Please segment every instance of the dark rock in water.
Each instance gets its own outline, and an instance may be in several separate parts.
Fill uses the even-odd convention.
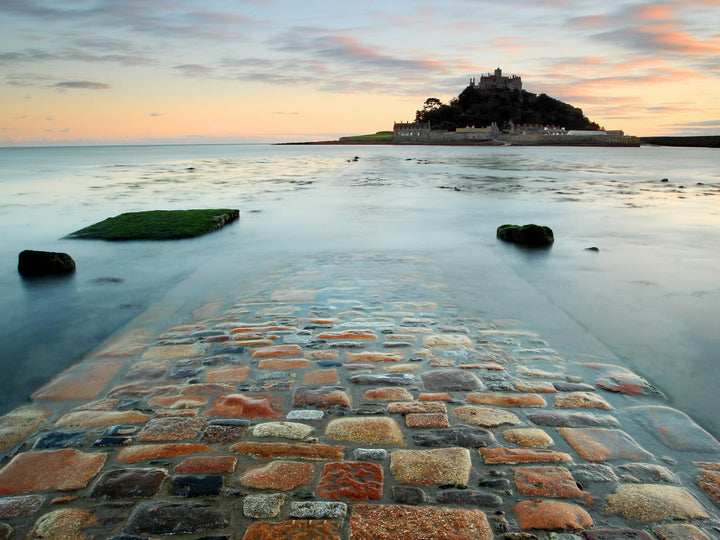
[[[585,251],[598,252],[600,251],[598,247],[592,246],[594,247],[589,247],[585,249]]]
[[[132,534],[193,534],[200,530],[215,529],[223,529],[229,526],[231,514],[229,510],[216,510],[215,505],[203,504],[191,502],[184,503],[168,502],[149,502],[139,504],[132,513],[125,527],[126,531]]]
[[[431,371],[422,375],[422,380],[426,391],[435,392],[462,391],[475,391],[483,389],[483,384],[476,376],[467,370],[455,369],[444,369]]]
[[[458,504],[475,506],[494,507],[498,507],[502,505],[502,499],[495,494],[485,493],[473,490],[463,490],[451,489],[438,494],[436,499],[438,503],[445,504]]]
[[[430,447],[438,447],[457,446],[471,448],[476,448],[485,447],[494,442],[495,438],[491,432],[481,427],[459,425],[448,428],[432,430],[423,433],[415,434],[412,437],[416,445]]]
[[[425,492],[421,488],[406,486],[393,486],[392,490],[392,494],[394,502],[401,504],[417,505],[425,502],[426,498]]]
[[[668,178],[665,178],[661,179],[662,184],[663,183],[665,183],[669,182]]]
[[[543,247],[551,245],[554,241],[553,231],[549,227],[530,224],[522,226],[507,224],[497,228],[497,238],[504,241],[515,243],[531,247]]]
[[[26,277],[30,277],[52,275],[61,275],[75,272],[76,268],[75,262],[70,255],[63,253],[26,250],[19,254],[18,270],[20,274]]]

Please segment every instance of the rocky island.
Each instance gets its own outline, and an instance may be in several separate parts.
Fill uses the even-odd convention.
[[[586,117],[581,109],[544,94],[535,94],[522,89],[522,81],[520,75],[504,76],[498,67],[494,73],[481,76],[479,83],[472,77],[469,84],[458,96],[445,105],[438,98],[430,97],[425,101],[422,109],[417,111],[413,122],[394,122],[393,131],[382,131],[368,135],[342,137],[337,141],[327,141],[315,144],[380,144],[477,145],[564,146],[640,146],[641,141],[638,137],[627,136],[621,130],[606,130]]]

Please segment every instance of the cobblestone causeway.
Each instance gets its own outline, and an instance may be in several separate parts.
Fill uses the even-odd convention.
[[[182,324],[162,329],[134,326],[33,393],[33,403],[0,417],[0,538],[97,539],[133,540],[154,538],[257,539],[491,539],[720,539],[720,443],[683,413],[672,408],[648,381],[620,366],[566,357],[526,324],[456,307],[435,284],[421,282],[416,275],[387,276],[378,271],[350,272],[331,258],[324,263],[288,268],[242,290],[243,294],[187,315]]]

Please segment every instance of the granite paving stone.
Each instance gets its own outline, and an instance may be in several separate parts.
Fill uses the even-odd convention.
[[[290,503],[289,517],[293,518],[308,519],[344,519],[348,511],[347,504],[342,502],[318,501],[294,501]]]
[[[90,526],[99,524],[91,512],[82,509],[68,508],[53,511],[45,514],[38,519],[28,538],[62,539],[65,540],[85,540],[87,537],[82,530]]]
[[[363,394],[362,399],[368,401],[413,401],[413,396],[405,388],[399,387],[383,387],[379,388],[375,388],[367,390]]]
[[[152,444],[126,447],[120,450],[116,456],[116,460],[121,463],[133,463],[155,459],[186,455],[188,454],[211,451],[212,447],[202,444],[180,443],[169,443],[167,444]]]
[[[468,336],[460,334],[432,334],[424,336],[423,341],[424,346],[430,349],[473,349],[475,345],[473,342]]]
[[[337,523],[333,521],[321,519],[304,520],[294,519],[292,520],[277,522],[256,522],[249,525],[242,539],[243,540],[288,539],[299,540],[341,540],[340,532],[341,526]]]
[[[545,400],[541,395],[533,393],[517,393],[513,394],[495,393],[469,393],[465,396],[469,403],[508,407],[545,407],[547,404]]]
[[[705,519],[709,517],[706,511],[694,497],[691,493],[681,487],[651,484],[620,485],[616,493],[607,496],[608,512],[621,514],[627,519],[642,522],[649,522],[674,519],[679,520]]]
[[[102,474],[92,488],[89,494],[90,499],[105,498],[109,499],[128,498],[151,498],[159,492],[164,481],[168,476],[164,469],[156,468],[128,468],[126,469],[116,469]]]
[[[390,468],[393,476],[397,482],[415,485],[468,485],[471,463],[470,451],[466,448],[447,448],[428,450],[399,450],[392,453]]]
[[[424,373],[421,377],[425,390],[429,392],[443,392],[460,391],[471,392],[483,389],[483,384],[477,376],[468,371],[457,369],[439,369]]]
[[[449,421],[447,415],[442,413],[413,413],[405,416],[406,424],[407,428],[445,428],[450,427]]]
[[[45,497],[40,495],[23,495],[25,496],[4,497],[0,499],[0,519],[11,519],[19,517],[28,517],[33,515],[39,511],[45,500]]]
[[[159,535],[196,534],[203,531],[223,529],[229,526],[231,517],[229,511],[216,509],[214,505],[194,502],[180,502],[151,501],[138,504],[130,516],[124,528],[127,533],[138,535]]]
[[[455,407],[452,412],[460,420],[468,424],[486,427],[496,427],[502,425],[517,425],[521,423],[519,418],[513,413],[502,409],[486,407],[472,406]]]
[[[615,459],[647,460],[653,459],[653,455],[640,446],[635,440],[622,430],[598,428],[559,428],[558,431],[581,457],[589,461],[598,462]]]
[[[248,380],[250,369],[248,366],[227,366],[210,369],[208,369],[205,375],[205,381],[208,383],[234,383],[245,382]]]
[[[434,540],[438,538],[438,531],[442,531],[443,537],[449,540],[492,540],[493,534],[485,513],[478,509],[467,509],[439,507],[399,505],[357,504],[352,510],[350,520],[350,539],[355,540],[367,539],[382,540],[396,540],[400,538],[412,538],[418,540]]]
[[[566,394],[556,395],[554,399],[555,406],[559,408],[590,408],[607,410],[612,409],[611,405],[601,396],[597,394],[589,392],[571,392]]]
[[[229,418],[277,418],[283,415],[283,410],[280,405],[278,396],[266,395],[262,395],[256,396],[237,393],[233,394],[221,395],[216,398],[211,409],[207,411],[207,415],[211,416]]]
[[[348,379],[351,383],[359,385],[384,386],[409,386],[415,384],[416,380],[414,376],[408,373],[390,373],[377,375],[369,374],[361,374],[348,377]]]
[[[353,442],[368,444],[402,446],[406,444],[400,427],[395,420],[387,417],[346,417],[331,420],[325,430],[325,435],[334,441]]]
[[[337,385],[339,382],[339,375],[337,369],[332,368],[330,369],[318,369],[307,372],[303,375],[302,384],[306,386],[319,385]]]
[[[357,502],[372,499],[382,498],[384,478],[383,468],[375,463],[365,462],[333,462],[325,465],[321,472],[318,487],[318,493],[321,498],[336,500],[344,498]]]
[[[591,505],[592,501],[591,496],[580,489],[570,471],[564,467],[542,466],[544,467],[523,467],[515,469],[515,484],[520,494],[552,498],[578,497],[585,498]]]
[[[292,490],[300,486],[306,485],[311,483],[315,475],[315,469],[313,465],[308,463],[296,461],[284,460],[277,460],[267,464],[252,467],[246,470],[241,479],[242,485],[257,489],[268,489],[285,491]]]
[[[503,431],[503,436],[506,441],[510,443],[516,444],[522,447],[531,447],[529,448],[550,446],[553,444],[553,440],[548,433],[541,429],[537,428],[512,428]]]
[[[502,506],[504,500],[499,496],[492,493],[481,492],[476,490],[466,489],[447,489],[439,492],[436,498],[436,502],[443,504],[455,504],[467,506],[474,506],[494,508]]]
[[[687,523],[677,523],[675,524],[667,524],[654,526],[652,530],[660,540],[712,540],[710,536],[697,526]]]
[[[555,463],[564,462],[568,462],[572,460],[571,456],[567,453],[546,449],[533,449],[523,448],[519,449],[507,448],[480,448],[479,451],[484,459],[486,464],[514,464],[531,463],[550,462]]]
[[[404,354],[395,352],[383,352],[365,351],[361,352],[347,352],[347,363],[364,362],[398,362],[402,361],[406,358]]]
[[[254,427],[252,432],[253,436],[260,438],[269,437],[281,438],[297,440],[302,440],[307,438],[314,430],[314,428],[305,424],[294,422],[271,422],[258,424]]]
[[[55,431],[43,433],[39,436],[32,448],[36,450],[58,448],[79,447],[83,446],[88,432],[83,431],[75,431]]]
[[[279,515],[282,508],[286,500],[285,496],[279,492],[274,494],[255,494],[245,496],[243,500],[243,512],[245,516],[249,518],[262,519],[273,518]]]
[[[172,494],[187,497],[198,497],[215,496],[221,493],[224,483],[223,476],[219,475],[177,475],[172,478]]]
[[[48,490],[55,490],[68,491],[84,488],[97,474],[104,465],[107,455],[103,453],[92,454],[84,453],[74,449],[59,449],[21,453],[16,456],[0,470],[0,495],[18,495],[33,492]]]
[[[450,447],[454,446],[472,448],[478,448],[488,446],[495,442],[495,438],[492,432],[482,427],[459,425],[455,425],[444,429],[439,429],[429,430],[422,433],[418,433],[412,434],[412,440],[416,445],[426,447]]]
[[[211,419],[204,426],[199,438],[200,442],[209,444],[233,442],[244,437],[249,428],[250,421],[245,419],[231,418],[222,418],[218,419]]]
[[[194,456],[185,459],[180,463],[174,467],[173,472],[177,474],[197,474],[228,473],[234,471],[237,463],[237,458],[230,456]]]
[[[176,417],[154,418],[148,422],[137,436],[137,441],[149,442],[170,441],[193,440],[199,435],[201,430],[205,423],[205,419],[200,418],[182,417]]]
[[[289,420],[295,420],[314,421],[321,420],[325,415],[324,411],[316,410],[309,410],[295,409],[287,413],[286,418]]]
[[[613,427],[620,427],[620,423],[616,417],[606,414],[596,414],[583,412],[567,411],[545,411],[528,414],[528,419],[537,425],[559,427],[578,427],[582,426]]]
[[[639,419],[647,430],[657,437],[669,448],[680,451],[720,452],[720,443],[709,433],[697,424],[684,413],[670,407],[662,406],[640,406],[627,408],[628,411]]]
[[[350,540],[391,539],[618,540],[622,538],[713,539],[720,521],[720,442],[686,415],[672,408],[646,378],[623,367],[608,350],[598,354],[566,346],[555,348],[518,319],[500,319],[473,301],[459,307],[446,295],[445,274],[410,251],[399,260],[358,252],[345,260],[330,254],[309,258],[298,252],[283,266],[254,281],[239,280],[242,297],[215,297],[189,316],[177,311],[166,318],[183,322],[160,331],[161,311],[134,319],[119,340],[75,363],[32,395],[37,405],[23,406],[0,417],[0,538],[103,538],[131,540],[178,537],[211,540],[275,538]],[[406,259],[419,264],[400,276],[393,269]],[[438,271],[438,283],[428,283],[425,273]],[[603,358],[603,363],[579,363],[576,358]]]
[[[693,464],[698,467],[697,476],[697,483],[708,496],[714,501],[716,505],[720,506],[720,463],[696,462]]]
[[[387,409],[389,413],[398,413],[403,415],[421,413],[436,413],[447,414],[447,408],[444,402],[394,402],[387,405]]]
[[[343,459],[345,451],[345,446],[301,443],[294,444],[280,443],[239,442],[230,447],[230,451],[240,454],[248,455],[263,459],[270,459],[284,457],[292,457],[296,458],[324,460]]]
[[[521,530],[562,530],[569,529],[580,530],[594,526],[592,518],[588,512],[578,505],[556,501],[548,501],[534,500],[520,502],[512,508],[519,519]]]
[[[297,388],[293,394],[293,407],[313,407],[322,409],[335,408],[351,408],[351,399],[347,389],[341,386],[328,386],[314,387],[302,386]]]
[[[108,384],[113,377],[125,366],[127,360],[121,359],[105,360],[86,361],[72,366],[54,378],[48,383],[33,393],[30,398],[35,401],[63,401],[86,400],[94,399]]]
[[[77,411],[68,413],[61,417],[56,423],[57,426],[70,427],[92,427],[107,426],[122,423],[126,423],[130,424],[137,423],[144,423],[150,420],[150,416],[138,411]]]

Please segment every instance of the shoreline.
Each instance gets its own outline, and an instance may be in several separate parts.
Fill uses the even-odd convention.
[[[22,535],[51,525],[58,537],[83,530],[89,537],[220,534],[248,540],[269,535],[305,535],[330,538],[406,536],[429,538],[435,531],[451,529],[458,539],[489,539],[524,533],[545,539],[550,532],[568,529],[592,539],[654,534],[662,540],[686,533],[702,539],[720,518],[720,443],[683,413],[671,408],[648,381],[617,364],[570,360],[530,326],[508,319],[487,319],[454,304],[414,276],[378,273],[378,261],[351,274],[332,256],[319,269],[313,259],[245,284],[241,292],[184,312],[170,302],[156,304],[101,347],[33,393],[34,403],[1,417],[3,463],[0,472],[0,521]]]

